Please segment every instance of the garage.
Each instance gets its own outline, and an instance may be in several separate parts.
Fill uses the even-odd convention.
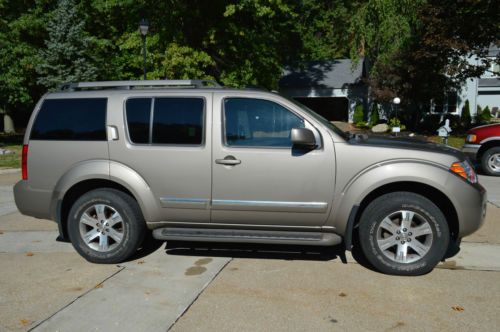
[[[330,121],[337,121],[348,122],[349,116],[349,105],[347,97],[295,97],[294,99],[311,109],[325,118]]]
[[[362,59],[355,63],[348,59],[337,59],[339,60],[321,61],[309,61],[293,66],[286,67],[279,81],[279,92],[287,97],[292,98],[303,104],[324,117],[330,121],[352,122],[352,115],[356,104],[360,103],[367,107],[368,91],[367,85],[364,83],[366,76],[365,61]]]

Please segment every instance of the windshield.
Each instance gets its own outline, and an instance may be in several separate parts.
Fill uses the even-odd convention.
[[[334,132],[346,140],[349,140],[349,133],[343,131],[332,123],[323,117],[306,106],[295,100],[281,95],[283,97],[297,106],[313,117],[324,125],[328,128],[332,129]]]

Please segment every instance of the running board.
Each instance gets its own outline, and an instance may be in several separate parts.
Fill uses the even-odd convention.
[[[169,227],[165,228],[158,228],[153,231],[153,238],[160,240],[193,241],[210,242],[226,242],[249,243],[287,244],[302,245],[306,245],[329,246],[341,243],[342,239],[339,235],[331,233],[311,232],[283,231],[242,230],[230,229],[214,229],[192,228],[180,228]]]

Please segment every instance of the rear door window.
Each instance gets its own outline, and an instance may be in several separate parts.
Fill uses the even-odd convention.
[[[197,98],[156,98],[154,106],[153,124],[152,143],[157,144],[177,144],[198,145],[202,144],[203,134],[203,119],[204,103],[203,99]]]
[[[73,99],[48,99],[44,101],[34,123],[30,138],[33,140],[52,140],[85,141],[106,141],[106,122],[107,98],[75,98]]]

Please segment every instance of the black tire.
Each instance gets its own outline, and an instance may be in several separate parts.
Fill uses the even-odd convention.
[[[132,197],[118,190],[107,188],[90,191],[81,196],[73,205],[68,216],[68,231],[71,242],[76,251],[89,262],[107,264],[111,264],[123,262],[137,251],[143,240],[146,232],[146,227],[143,216],[137,203]],[[83,234],[90,234],[91,241],[85,242]],[[108,222],[117,224],[107,227]],[[91,226],[89,220],[96,224]],[[101,243],[101,237],[106,239]],[[100,215],[97,210],[102,210]],[[99,216],[107,216],[100,219]],[[115,216],[114,220],[111,215]]]
[[[492,158],[498,160],[497,158],[500,158],[500,147],[493,147],[484,152],[481,158],[481,168],[485,174],[493,176],[500,176],[500,164],[498,164],[498,162],[493,163]]]
[[[359,242],[366,259],[380,272],[396,275],[420,275],[430,272],[443,258],[448,247],[450,237],[449,228],[445,217],[440,209],[428,199],[418,194],[407,192],[394,192],[379,197],[370,203],[362,213],[359,225]],[[408,220],[403,223],[403,219]]]

